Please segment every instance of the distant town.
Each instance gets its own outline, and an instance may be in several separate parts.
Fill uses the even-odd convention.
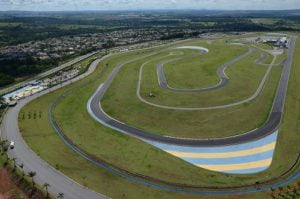
[[[44,40],[38,41],[33,41],[11,46],[7,46],[0,48],[0,60],[7,59],[22,59],[22,57],[32,56],[33,58],[41,60],[45,60],[53,58],[55,59],[60,58],[71,55],[84,53],[105,48],[104,44],[108,41],[112,41],[113,45],[110,47],[129,45],[138,43],[151,41],[160,39],[170,34],[167,29],[163,29],[159,32],[157,31],[146,29],[138,29],[140,30],[128,29],[130,30],[114,31],[107,33],[103,33],[85,34],[74,36],[68,36],[56,38],[52,38]],[[190,30],[185,30],[185,32],[193,32]]]

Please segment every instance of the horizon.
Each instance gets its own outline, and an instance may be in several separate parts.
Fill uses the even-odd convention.
[[[132,12],[149,11],[229,11],[227,12],[236,11],[243,11],[241,12],[248,11],[293,11],[300,11],[300,8],[288,9],[195,9],[191,8],[179,9],[162,9],[156,8],[158,9],[112,9],[92,10],[83,10],[85,9],[79,10],[20,10],[0,10],[0,12],[124,12],[128,11]]]
[[[219,11],[217,10],[226,11],[266,11],[295,10],[300,9],[300,3],[296,0],[250,0],[246,1],[240,0],[166,0],[162,2],[158,0],[146,1],[148,0],[72,0],[4,0],[0,0],[0,11],[24,11],[43,12],[56,11],[60,12],[67,11],[132,11],[174,10],[212,10]]]

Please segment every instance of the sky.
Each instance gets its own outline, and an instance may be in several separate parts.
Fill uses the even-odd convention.
[[[118,10],[163,9],[205,9],[210,10],[214,9],[231,10],[270,10],[293,9],[300,9],[300,0],[0,0],[0,10],[19,10],[42,11],[50,11],[79,10]]]

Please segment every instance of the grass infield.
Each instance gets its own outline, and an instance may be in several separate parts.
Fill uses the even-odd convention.
[[[227,175],[208,171],[194,167],[151,146],[133,138],[126,136],[102,126],[93,120],[88,114],[86,110],[86,102],[97,86],[101,83],[112,68],[113,65],[121,60],[136,56],[141,56],[134,53],[130,53],[125,55],[117,55],[112,59],[104,61],[98,68],[94,74],[85,79],[35,100],[23,108],[19,116],[20,128],[26,142],[39,156],[58,169],[73,179],[90,188],[114,198],[160,198],[164,199],[195,198],[207,198],[211,199],[220,198],[237,198],[250,199],[271,198],[269,192],[237,196],[225,196],[219,197],[207,196],[197,196],[174,193],[158,190],[141,185],[125,180],[97,167],[83,159],[72,151],[63,143],[50,126],[47,113],[49,104],[61,94],[70,89],[84,83],[98,74],[108,62],[108,68],[105,70],[104,75],[84,89],[79,89],[75,92],[67,97],[60,103],[55,111],[55,115],[67,135],[79,146],[98,157],[106,160],[123,168],[133,171],[176,182],[187,183],[217,185],[229,185],[254,182],[275,176],[287,170],[294,162],[298,154],[299,139],[300,103],[299,99],[300,95],[300,83],[297,78],[300,74],[300,57],[294,57],[294,62],[290,82],[283,121],[280,131],[276,152],[272,166],[267,171],[253,175]],[[298,39],[296,54],[300,52],[300,43]],[[35,112],[38,116],[34,119],[32,116]],[[31,116],[29,119],[29,112]]]

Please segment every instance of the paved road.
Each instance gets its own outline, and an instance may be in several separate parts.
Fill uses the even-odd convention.
[[[164,70],[163,68],[165,64],[169,63],[183,59],[186,59],[187,57],[176,59],[172,59],[161,62],[157,65],[157,69],[158,81],[160,87],[166,90],[169,90],[175,92],[189,93],[196,92],[202,92],[215,90],[220,89],[224,87],[228,84],[229,80],[228,76],[226,75],[225,70],[230,66],[238,62],[248,56],[254,52],[254,48],[250,47],[249,48],[247,52],[220,66],[217,70],[217,74],[220,79],[219,83],[213,86],[204,88],[184,89],[180,89],[174,88],[168,85],[166,76],[165,75]]]
[[[257,89],[254,94],[247,98],[243,100],[227,104],[215,106],[205,107],[184,107],[161,105],[151,102],[144,98],[140,95],[140,90],[141,86],[142,76],[144,66],[150,62],[151,60],[144,63],[140,68],[137,90],[136,94],[139,100],[143,101],[142,102],[154,107],[159,108],[173,110],[192,111],[211,110],[218,109],[222,109],[240,105],[247,103],[255,99],[262,91],[272,69],[276,60],[276,56],[274,56],[274,58],[272,62],[269,66]]]
[[[76,58],[68,62],[57,67],[40,74],[34,77],[24,81],[16,84],[7,88],[4,88],[0,90],[0,95],[2,95],[13,91],[19,88],[23,87],[33,81],[35,81],[42,78],[57,72],[76,63],[81,61],[95,54],[96,54],[96,52],[92,52],[92,53],[87,54]]]
[[[256,60],[255,61],[256,64],[263,65],[268,65],[270,64],[266,64],[262,63],[268,58],[268,53],[263,51],[261,51],[260,58]]]
[[[20,133],[18,126],[18,115],[20,111],[25,105],[41,96],[86,77],[92,73],[100,62],[111,55],[108,55],[100,59],[95,60],[84,74],[67,81],[62,84],[55,86],[51,88],[35,94],[31,96],[18,101],[18,104],[14,107],[9,109],[7,113],[4,115],[0,131],[0,135],[2,139],[13,140],[15,141],[15,149],[8,152],[9,158],[17,158],[17,164],[24,164],[24,171],[28,173],[30,171],[34,171],[38,174],[35,177],[35,181],[42,186],[46,182],[50,184],[49,191],[54,197],[59,193],[64,193],[64,198],[69,199],[104,199],[109,198],[86,188],[70,179],[66,176],[53,168],[44,161],[37,156],[26,144],[23,139]],[[73,64],[94,54],[95,53],[91,53],[91,54],[80,57],[66,64]],[[47,72],[41,75],[43,76],[50,74],[67,66],[65,65]],[[154,53],[146,56],[145,57],[153,55],[158,53]],[[16,85],[9,89],[14,89]],[[36,80],[41,77],[40,75]]]
[[[277,188],[292,182],[300,176],[300,172],[298,172],[294,174],[286,179],[280,181],[280,182],[271,184],[271,180],[266,186],[261,184],[259,189],[255,188],[246,189],[240,190],[225,190],[221,191],[217,190],[212,191],[190,190],[186,189],[184,185],[184,187],[172,187],[166,186],[160,183],[158,184],[154,182],[150,181],[146,179],[138,178],[127,173],[124,174],[124,173],[117,170],[100,162],[93,160],[93,157],[87,157],[89,156],[85,157],[85,158],[102,168],[104,168],[118,176],[124,177],[125,178],[129,180],[143,185],[147,185],[151,187],[163,190],[170,191],[178,193],[178,192],[191,194],[206,195],[218,195],[235,194],[239,194],[252,193],[266,191],[271,189],[272,188]],[[91,103],[90,103],[93,99],[103,87],[103,85],[101,85],[97,90],[93,96],[89,101],[88,106],[88,110],[93,116],[93,112],[91,110]],[[78,154],[82,155],[85,153],[79,150],[75,152],[79,153]],[[95,119],[101,122],[103,122],[96,117],[95,118]],[[71,148],[73,147],[69,145]],[[121,67],[120,64],[119,67]],[[66,143],[69,144],[71,143]]]
[[[39,158],[24,142],[19,132],[17,119],[20,109],[26,104],[42,95],[46,94],[53,90],[60,88],[61,86],[59,85],[50,90],[46,90],[40,93],[24,99],[20,101],[16,107],[9,109],[3,120],[1,127],[1,136],[4,139],[14,140],[16,144],[15,149],[9,152],[9,157],[16,157],[18,163],[23,163],[25,166],[25,171],[36,171],[37,175],[35,179],[37,183],[42,184],[46,182],[52,185],[48,190],[54,195],[60,192],[64,193],[66,199],[80,199],[84,198],[95,199],[106,198],[106,197],[85,188],[70,179],[51,167],[44,161]],[[221,145],[224,144],[219,142],[225,139],[216,139],[217,144],[211,140],[187,140],[177,139],[159,136],[157,137],[153,134],[146,132],[127,126],[122,123],[118,123],[104,113],[99,105],[99,102],[120,68],[124,63],[117,66],[113,71],[107,80],[95,93],[91,99],[89,105],[92,114],[95,114],[97,120],[104,123],[105,125],[141,139],[146,139],[176,144],[196,146],[200,144],[204,146],[217,145]],[[290,50],[280,82],[272,111],[267,123],[264,126],[268,129],[273,129],[278,127],[281,116],[289,77],[290,69],[294,51],[294,45],[295,39],[293,39]],[[92,72],[100,61],[101,60],[96,60],[85,74],[78,77],[63,84],[63,86],[83,78]],[[235,142],[234,139],[230,142],[231,138],[226,138],[229,144]],[[244,136],[238,140],[242,142],[244,141]],[[262,132],[261,136],[265,136],[266,132]],[[241,136],[243,136],[254,133],[250,132],[248,133]],[[255,139],[251,136],[245,139]],[[149,54],[148,56],[152,56],[154,54]]]
[[[9,110],[4,119],[3,125],[1,127],[2,137],[10,139],[14,139],[16,142],[16,146],[15,150],[9,152],[10,157],[17,157],[19,163],[25,163],[25,171],[37,171],[36,181],[40,184],[47,182],[51,184],[49,191],[54,195],[59,192],[64,192],[67,199],[74,198],[74,199],[85,198],[93,199],[96,198],[105,198],[105,196],[100,195],[77,184],[49,166],[29,149],[23,141],[17,126],[17,118],[20,108],[30,101],[31,101],[41,95],[47,94],[49,90],[43,92],[20,101],[19,105]],[[143,181],[142,184],[147,184],[150,186],[166,190],[194,194],[220,195],[232,193],[248,193],[262,191],[264,189],[257,190],[258,189],[253,190],[229,191],[214,192],[196,191],[166,187]],[[99,101],[97,101],[96,97],[102,98],[103,94],[102,91],[110,85],[102,84],[90,100],[89,107],[91,112],[92,102],[94,100],[101,113],[101,109],[99,106]],[[97,121],[104,122],[104,125],[109,126],[118,130],[126,132],[126,130],[113,125],[110,120],[104,121],[96,117]],[[118,65],[117,69],[113,71],[106,82],[110,84],[114,77],[114,73],[117,74],[119,69],[125,64],[130,62],[128,62]],[[272,186],[275,187],[280,186],[289,182],[298,177],[300,173],[297,173],[290,178]],[[281,82],[288,79],[290,67],[287,63],[284,72],[287,75],[282,75]],[[96,60],[89,69],[88,74],[92,72],[100,60]],[[75,81],[86,76],[86,74],[71,81]],[[280,87],[279,85],[278,90],[286,90],[286,87]],[[283,103],[282,99],[278,99],[277,104]],[[275,109],[280,110],[275,102],[274,105]],[[269,190],[271,186],[264,187],[265,190]],[[69,81],[62,86],[72,83]],[[59,85],[51,90],[59,88]],[[134,180],[131,176],[128,180]],[[291,53],[290,62],[293,55]],[[94,115],[94,112],[90,113]],[[277,123],[276,121],[273,126]],[[133,134],[129,134],[134,136]]]
[[[110,117],[105,113],[101,107],[101,100],[105,92],[110,85],[114,78],[117,74],[119,69],[128,62],[118,65],[118,70],[114,70],[103,84],[99,87],[91,98],[88,104],[88,110],[92,117],[102,124],[108,127],[116,130],[123,133],[136,137],[140,139],[170,144],[185,146],[205,147],[214,146],[220,146],[237,144],[244,143],[262,138],[272,133],[278,129],[282,116],[284,105],[284,101],[286,96],[289,77],[295,48],[295,44],[296,38],[292,37],[287,57],[278,87],[269,116],[265,124],[261,127],[252,131],[248,132],[235,136],[223,138],[207,139],[200,139],[178,138],[174,137],[162,136],[149,132],[142,130],[129,126]]]
[[[261,54],[260,58],[255,61],[255,63],[263,66],[269,66],[269,64],[265,64],[264,61],[268,58],[268,54],[271,54],[268,52],[266,52],[266,50],[259,48],[261,50]],[[274,65],[274,66],[278,66],[283,65],[286,60],[285,58],[282,62],[275,64]]]
[[[55,196],[59,193],[64,193],[64,198],[69,199],[104,199],[108,197],[97,193],[84,187],[73,181],[66,176],[61,173],[53,168],[40,158],[27,146],[22,137],[19,131],[18,124],[18,116],[19,112],[26,104],[42,95],[46,94],[61,87],[83,78],[93,72],[98,64],[102,59],[98,59],[92,63],[87,72],[71,80],[66,82],[61,85],[56,86],[42,92],[21,100],[18,103],[16,107],[10,108],[4,117],[1,127],[1,138],[9,140],[15,140],[15,148],[8,153],[11,158],[15,157],[18,164],[24,164],[24,168],[25,172],[34,171],[37,173],[35,180],[38,184],[42,185],[46,182],[50,184],[49,192]]]

